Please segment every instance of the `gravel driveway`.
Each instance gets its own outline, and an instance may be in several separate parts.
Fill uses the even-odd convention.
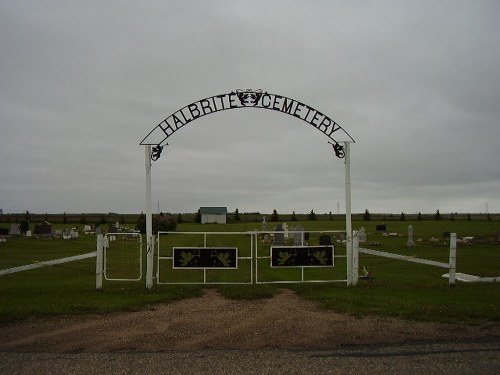
[[[210,373],[219,374],[350,374],[380,374],[384,373],[431,374],[455,373],[500,374],[500,324],[488,324],[469,326],[416,322],[375,317],[357,318],[323,309],[316,303],[303,300],[286,288],[273,298],[254,301],[236,301],[224,298],[214,289],[206,289],[203,296],[167,304],[161,304],[141,311],[96,315],[53,317],[45,319],[30,319],[19,323],[0,326],[0,374],[49,374],[54,373],[89,374],[139,374],[143,373],[188,374]]]

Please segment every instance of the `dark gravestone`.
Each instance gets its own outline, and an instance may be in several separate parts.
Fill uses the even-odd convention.
[[[275,228],[274,238],[273,241],[273,245],[285,245],[285,241],[284,236],[282,224],[278,224]]]
[[[41,223],[43,224],[39,224],[35,225],[34,231],[35,235],[37,235],[48,236],[52,234],[52,227],[51,225],[46,223]]]
[[[331,245],[332,243],[332,239],[330,235],[321,235],[319,238],[319,244],[322,245]]]

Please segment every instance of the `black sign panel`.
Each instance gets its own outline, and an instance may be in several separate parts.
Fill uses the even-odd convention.
[[[334,246],[271,246],[271,267],[325,267],[334,265]]]
[[[188,247],[173,247],[173,268],[194,269],[204,268],[206,269],[237,268],[238,248],[234,248],[218,247],[214,248]]]

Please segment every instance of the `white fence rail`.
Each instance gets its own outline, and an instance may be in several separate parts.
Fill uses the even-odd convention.
[[[35,269],[44,267],[57,265],[71,262],[89,258],[96,257],[97,252],[91,252],[89,253],[73,256],[52,260],[46,261],[42,261],[35,263],[21,266],[13,267],[8,269],[0,270],[0,276],[3,275]]]
[[[403,255],[386,252],[375,250],[363,248],[358,248],[359,253],[362,253],[377,256],[405,261],[433,266],[443,268],[449,269],[448,277],[449,279],[449,285],[455,285],[456,277],[456,233],[450,233],[450,244],[449,261],[448,263],[435,261],[426,259]],[[355,281],[354,286],[357,282],[357,273],[355,276]],[[357,256],[355,256],[355,262],[359,261],[358,260]]]

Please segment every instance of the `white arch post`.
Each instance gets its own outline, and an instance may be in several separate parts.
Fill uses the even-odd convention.
[[[152,231],[152,209],[151,202],[152,198],[151,185],[151,168],[152,164],[151,159],[151,145],[145,145],[145,157],[146,179],[146,226],[147,258],[146,283],[146,289],[151,289],[153,285],[153,266],[154,244],[154,239]]]
[[[344,158],[345,166],[345,189],[346,211],[346,245],[347,267],[347,286],[355,285],[353,278],[353,246],[352,235],[351,200],[351,193],[350,162],[350,142],[346,141],[344,144],[345,160]]]

